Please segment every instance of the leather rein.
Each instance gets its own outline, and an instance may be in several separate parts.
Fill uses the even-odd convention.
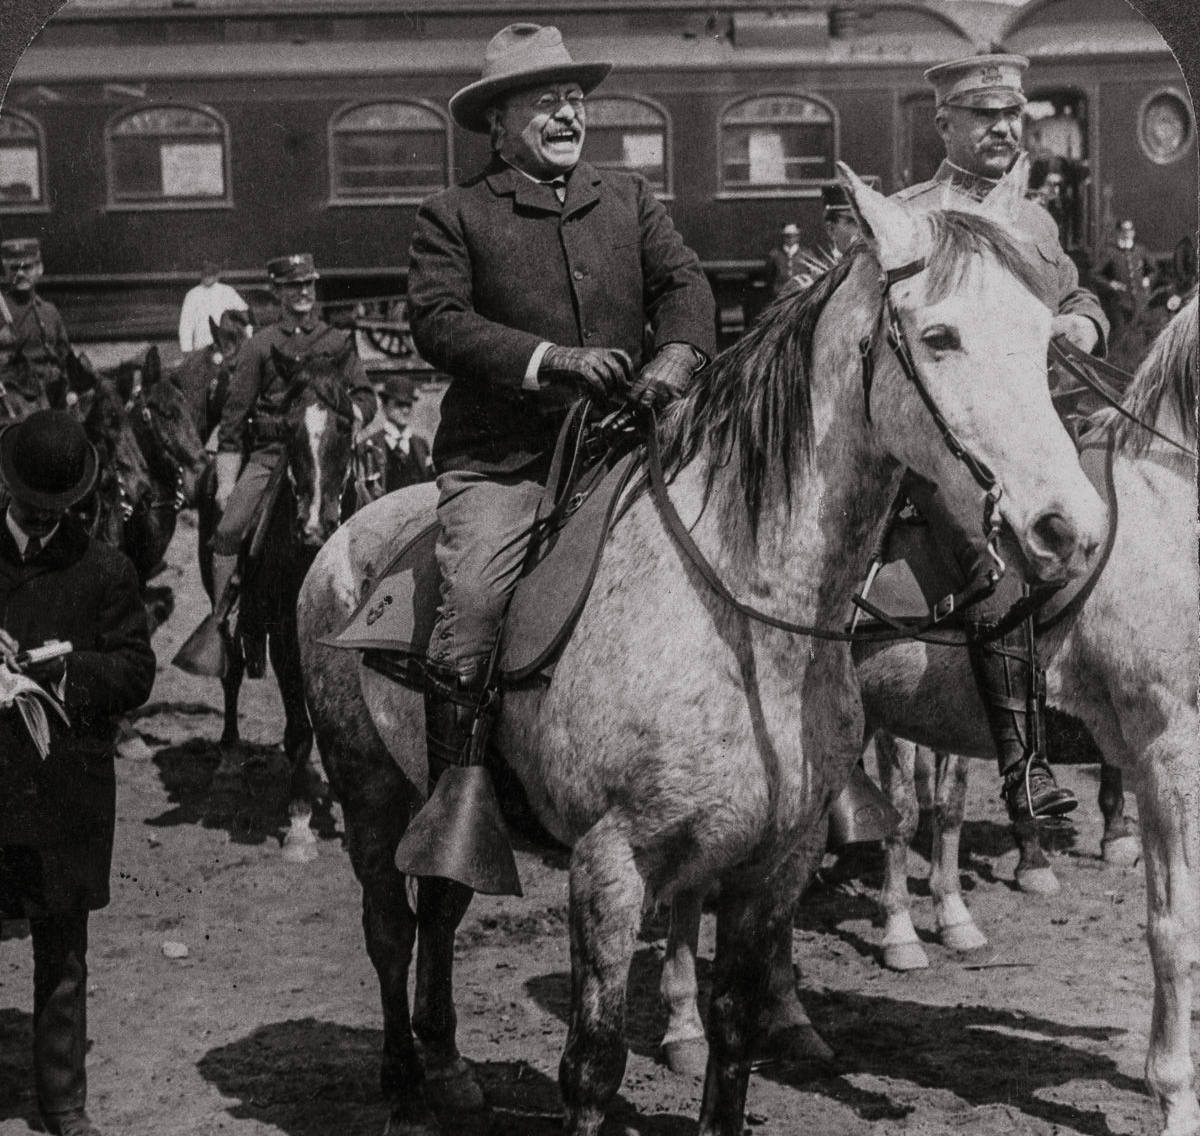
[[[773,616],[739,600],[729,590],[695,542],[669,498],[658,448],[656,422],[652,422],[647,438],[646,459],[648,476],[655,500],[667,529],[705,583],[727,604],[749,619],[790,633],[823,640],[847,642],[875,642],[909,639],[956,645],[959,639],[934,638],[925,633],[959,607],[972,603],[993,591],[1005,567],[996,547],[1000,526],[998,504],[1004,490],[990,468],[961,444],[919,374],[889,290],[897,283],[924,271],[927,262],[922,258],[881,274],[883,302],[877,327],[859,342],[866,420],[871,421],[870,401],[875,369],[875,345],[879,326],[886,322],[886,341],[896,357],[905,376],[914,385],[952,455],[965,465],[985,495],[983,529],[994,564],[981,578],[971,582],[963,591],[947,598],[945,609],[918,626],[895,626],[875,631],[840,630],[798,623]]]

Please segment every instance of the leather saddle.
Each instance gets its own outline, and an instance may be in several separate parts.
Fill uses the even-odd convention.
[[[586,603],[617,506],[637,467],[639,454],[612,449],[594,462],[583,457],[588,429],[581,413],[578,421],[568,420],[534,529],[534,536],[523,572],[509,604],[501,636],[496,674],[503,686],[540,676],[548,678]],[[411,687],[423,688],[422,666],[440,598],[434,553],[439,527],[435,520],[410,540],[393,559],[342,630],[324,641],[331,646],[363,650],[363,664]],[[558,473],[564,447],[578,454]]]

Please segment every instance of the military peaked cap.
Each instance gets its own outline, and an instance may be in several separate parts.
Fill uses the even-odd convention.
[[[297,253],[272,259],[267,265],[267,271],[273,284],[296,283],[316,280],[321,278],[316,270],[312,253]]]
[[[0,259],[8,261],[20,261],[26,263],[40,261],[41,257],[40,244],[38,238],[13,238],[0,241]]]
[[[937,106],[955,106],[994,110],[1025,106],[1026,100],[1022,87],[1022,74],[1029,65],[1029,60],[1021,55],[992,53],[974,56],[939,64],[925,71],[925,78],[934,86]]]

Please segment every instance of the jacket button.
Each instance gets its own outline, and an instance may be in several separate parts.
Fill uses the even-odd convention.
[[[581,280],[587,275],[584,271],[579,269],[575,269],[572,274],[575,280]]]

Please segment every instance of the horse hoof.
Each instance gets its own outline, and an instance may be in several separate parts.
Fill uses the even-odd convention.
[[[446,1065],[435,1069],[426,1069],[424,1092],[427,1103],[436,1111],[460,1114],[477,1113],[483,1111],[486,1106],[484,1094],[467,1062],[460,1057]]]
[[[672,1073],[680,1076],[705,1077],[708,1058],[708,1044],[704,1037],[696,1037],[665,1043],[662,1047],[662,1059]]]
[[[986,937],[973,922],[965,922],[942,928],[939,933],[939,938],[943,945],[955,951],[964,952],[977,950],[989,945]]]
[[[883,960],[885,968],[897,971],[904,972],[929,968],[929,961],[927,955],[920,943],[912,942],[907,942],[888,945],[884,945]]]
[[[1140,840],[1133,836],[1126,836],[1102,842],[1102,858],[1105,863],[1115,867],[1127,868],[1135,866],[1141,858],[1141,847]]]
[[[1048,896],[1057,894],[1060,890],[1060,884],[1051,868],[1036,868],[1017,872],[1015,876],[1016,885],[1024,893],[1033,895]]]
[[[423,1099],[418,1095],[418,1099],[393,1105],[382,1136],[442,1136],[442,1130],[437,1120]]]
[[[794,1023],[766,1034],[757,1047],[756,1059],[774,1062],[785,1066],[810,1065],[815,1064],[832,1065],[836,1059],[834,1051],[810,1024]]]

